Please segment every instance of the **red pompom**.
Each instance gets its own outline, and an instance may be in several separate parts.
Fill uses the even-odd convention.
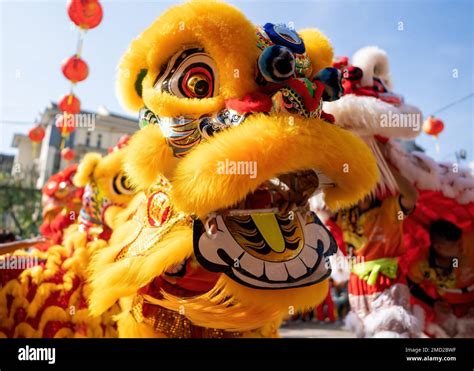
[[[272,107],[272,102],[270,97],[264,94],[257,92],[246,94],[242,99],[230,99],[225,101],[226,108],[234,110],[239,113],[260,112],[269,112]]]

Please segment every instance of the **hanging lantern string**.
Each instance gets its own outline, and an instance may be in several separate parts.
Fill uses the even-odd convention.
[[[86,30],[79,28],[78,31],[78,38],[76,52],[76,56],[79,58],[81,56],[82,52],[84,37]]]
[[[78,37],[76,47],[76,52],[75,54],[77,58],[81,57],[83,47],[84,37],[86,30],[81,29],[83,28],[78,28]],[[68,98],[68,102],[69,106],[72,103],[75,84],[76,83],[71,82],[70,93]]]
[[[474,96],[474,93],[471,93],[467,95],[455,101],[454,101],[447,105],[430,114],[430,116],[434,116],[439,113],[451,107],[460,103],[465,100],[466,100],[471,97]]]

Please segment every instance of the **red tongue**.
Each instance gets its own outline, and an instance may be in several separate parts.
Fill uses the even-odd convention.
[[[257,190],[252,194],[247,197],[245,203],[245,208],[248,209],[262,209],[271,208],[271,201],[272,201],[270,192],[267,190],[262,190]]]

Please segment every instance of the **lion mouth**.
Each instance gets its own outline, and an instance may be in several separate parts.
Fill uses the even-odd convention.
[[[332,186],[330,179],[312,169],[282,175],[264,182],[244,199],[227,209],[218,211],[209,215],[204,223],[198,220],[194,221],[194,249],[196,258],[207,270],[224,273],[232,279],[249,287],[263,289],[281,289],[305,286],[317,283],[326,278],[331,272],[326,258],[337,250],[336,242],[330,233],[314,212],[309,211],[308,199],[323,188]]]
[[[334,187],[334,182],[322,173],[315,170],[304,170],[281,175],[263,182],[254,192],[249,193],[246,197],[229,208],[216,211],[213,215],[248,215],[256,213],[279,213],[283,214],[302,209],[307,207],[309,198],[320,192],[325,188]],[[208,219],[212,217],[212,215],[208,215]]]

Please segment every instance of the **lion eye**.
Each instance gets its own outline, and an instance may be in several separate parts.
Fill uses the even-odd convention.
[[[213,59],[201,48],[190,48],[177,53],[168,61],[167,65],[163,68],[154,85],[155,89],[161,92],[165,92],[180,98],[195,98],[200,99],[214,97],[218,89],[218,83],[217,68]]]
[[[133,194],[133,190],[131,185],[128,179],[125,175],[119,174],[118,174],[114,177],[113,182],[113,188],[115,192],[116,193],[120,195],[125,194]]]
[[[382,93],[387,92],[387,90],[383,82],[378,78],[374,77],[373,80],[374,84],[373,86],[373,90]]]
[[[189,97],[194,98],[206,98],[210,96],[212,91],[212,83],[211,76],[205,74],[205,70],[204,73],[198,73],[192,74],[189,78],[185,79],[185,86],[183,89]]]

